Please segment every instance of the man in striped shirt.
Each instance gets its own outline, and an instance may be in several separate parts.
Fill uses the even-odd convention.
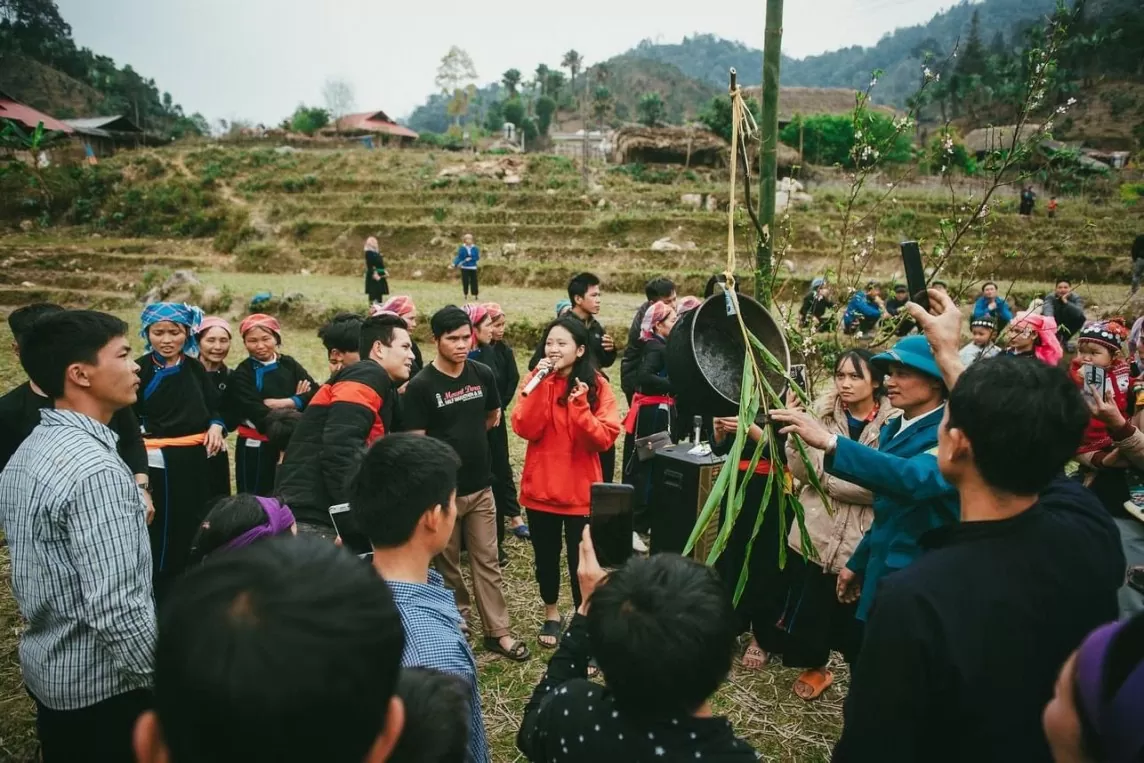
[[[40,424],[21,445],[0,475],[0,519],[10,548],[13,592],[27,625],[18,650],[25,683],[37,706],[37,728],[44,762],[88,760],[112,762],[133,760],[131,738],[134,721],[149,704],[156,628],[151,582],[151,563],[142,490],[116,450],[117,437],[108,426],[114,412],[134,403],[139,383],[123,320],[95,311],[67,311],[37,319],[21,346],[21,362],[31,381],[53,400],[53,408],[42,411]]]

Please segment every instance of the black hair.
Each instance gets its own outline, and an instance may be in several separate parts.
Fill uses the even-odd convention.
[[[327,353],[334,350],[345,352],[359,352],[360,337],[363,320],[361,316],[351,313],[340,313],[318,330],[318,336],[322,341]]]
[[[945,288],[948,292],[948,285],[945,281],[939,280],[934,280],[930,285],[931,288],[935,288],[940,287]]]
[[[154,701],[162,736],[175,762],[247,763],[253,761],[355,763],[363,760],[382,732],[396,687],[405,638],[401,621],[388,586],[372,568],[343,549],[319,538],[282,536],[212,557],[175,582],[160,612],[154,676]]]
[[[1002,355],[975,363],[963,372],[948,397],[948,427],[962,430],[972,446],[975,465],[984,481],[993,488],[1017,495],[1035,495],[1044,489],[1074,454],[1091,417],[1075,384],[1063,370],[1024,358]],[[1030,454],[1017,469],[1012,464],[1013,454]]]
[[[1126,681],[1144,661],[1144,613],[1137,613],[1126,622],[1114,636],[1108,645],[1101,668],[1100,701],[1107,704],[1120,690]],[[1082,750],[1090,760],[1104,760],[1108,757],[1096,726],[1088,714],[1080,693],[1080,684],[1074,675],[1078,664],[1074,659],[1073,700],[1080,723]]]
[[[23,345],[23,340],[34,323],[43,316],[66,311],[62,306],[52,303],[41,302],[31,304],[18,308],[9,314],[7,320],[14,339],[18,347]]]
[[[908,291],[908,285],[899,283],[895,284],[893,288],[895,292],[902,291]]]
[[[53,400],[62,398],[65,387],[65,379],[68,367],[76,363],[96,364],[99,352],[114,339],[127,336],[129,326],[121,319],[103,312],[84,310],[66,310],[59,312],[46,314],[36,320],[27,331],[21,344],[20,361],[30,380]]]
[[[992,281],[987,281],[982,284],[982,292],[986,288],[992,285],[995,288],[999,288],[996,282]]]
[[[291,408],[271,410],[267,415],[265,427],[268,447],[283,453],[287,448],[299,422],[302,417],[303,413]]]
[[[365,455],[350,485],[349,502],[356,521],[376,548],[392,548],[400,546],[409,540],[422,516],[432,508],[439,506],[448,511],[461,461],[451,446],[435,438],[409,433],[397,433],[388,435],[376,441]]]
[[[865,290],[869,290],[873,288],[877,288],[880,286],[879,282],[872,280],[866,283]]]
[[[547,325],[541,337],[540,346],[544,348],[552,328],[561,327],[568,331],[578,346],[584,346],[585,352],[575,362],[569,375],[566,390],[562,400],[566,401],[568,396],[576,387],[579,380],[588,386],[587,396],[590,407],[594,409],[598,401],[598,386],[600,376],[591,350],[589,333],[583,322],[574,317],[564,316],[553,321]]]
[[[873,385],[874,399],[878,400],[885,395],[884,376],[875,373],[873,367],[872,360],[875,354],[865,348],[853,348],[840,353],[835,363],[833,373],[837,375],[844,362],[850,361],[855,369],[863,376],[869,379]]]
[[[366,319],[361,325],[359,333],[359,353],[363,359],[368,358],[375,344],[380,341],[386,347],[392,346],[395,329],[403,329],[408,331],[408,324],[405,319],[394,314],[381,314]]]
[[[467,753],[471,712],[470,690],[467,682],[459,676],[424,667],[406,667],[401,672],[396,691],[405,705],[405,723],[398,743],[388,759],[389,763],[464,763]]]
[[[652,302],[669,298],[672,294],[676,292],[676,287],[673,281],[665,277],[657,277],[648,281],[645,287],[645,294],[647,301]]]
[[[435,312],[430,319],[430,328],[434,338],[438,339],[465,326],[473,326],[470,317],[464,310],[454,305],[448,305]]]
[[[717,284],[726,284],[726,278],[725,274],[719,273],[711,276],[708,280],[704,288],[703,297],[707,298],[711,296],[715,293]],[[735,279],[734,286],[734,291],[741,294],[741,279]]]
[[[198,562],[244,533],[267,522],[267,514],[254,495],[240,493],[235,495],[221,498],[213,504],[197,530],[191,548],[191,562]]]
[[[569,299],[575,308],[577,297],[584,298],[589,288],[593,286],[598,286],[602,283],[597,276],[588,272],[582,272],[572,277],[568,284],[567,291]]]
[[[1058,286],[1062,283],[1068,284],[1071,289],[1071,281],[1067,278],[1058,278],[1053,286]]]
[[[607,577],[592,596],[587,625],[594,654],[617,706],[626,714],[659,719],[691,715],[717,690],[729,673],[736,645],[737,629],[729,595],[713,569],[673,553],[661,553],[645,559],[634,558]]]

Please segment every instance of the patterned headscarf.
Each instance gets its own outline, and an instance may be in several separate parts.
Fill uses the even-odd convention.
[[[375,252],[379,252],[379,246],[376,237],[370,236],[365,242],[364,251]]]
[[[1036,357],[1047,365],[1056,366],[1063,356],[1063,350],[1056,335],[1057,324],[1053,316],[1045,316],[1039,313],[1022,312],[1016,315],[1010,327],[1011,329],[1018,330],[1028,327],[1036,333],[1040,341],[1035,350]]]
[[[168,321],[186,327],[187,331],[187,339],[183,349],[183,353],[192,357],[198,354],[198,344],[196,336],[203,318],[201,309],[191,305],[166,302],[158,302],[145,306],[140,317],[142,326],[140,333],[145,342],[146,351],[150,353],[153,349],[150,343],[148,329],[157,322]]]
[[[371,317],[375,316],[383,312],[393,313],[401,317],[404,317],[416,311],[415,305],[411,297],[403,295],[398,295],[392,297],[384,303],[379,305],[373,305],[370,310]]]
[[[208,316],[202,320],[196,333],[196,337],[201,337],[208,331],[213,328],[222,328],[229,336],[233,336],[233,332],[231,326],[225,319],[215,316]]]
[[[700,298],[693,296],[685,296],[679,300],[676,310],[679,314],[697,308],[702,304],[702,300]]]
[[[644,341],[650,340],[653,336],[655,332],[655,327],[670,316],[675,309],[665,303],[661,302],[655,302],[649,306],[644,315],[641,327],[640,338]]]
[[[255,313],[244,319],[240,325],[240,335],[244,337],[251,329],[259,327],[264,328],[272,332],[279,341],[281,341],[281,326],[278,320],[272,316],[261,313]]]
[[[491,320],[496,320],[497,318],[506,315],[499,303],[490,302],[482,304],[486,310]]]

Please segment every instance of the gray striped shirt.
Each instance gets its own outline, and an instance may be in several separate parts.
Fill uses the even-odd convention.
[[[72,410],[42,410],[41,423],[25,440],[0,475],[0,517],[10,548],[13,592],[26,623],[19,650],[24,681],[37,699],[54,710],[81,709],[122,693],[151,686],[156,626],[151,580],[152,564],[145,518],[146,507],[131,472],[116,452],[116,434],[96,420]]]

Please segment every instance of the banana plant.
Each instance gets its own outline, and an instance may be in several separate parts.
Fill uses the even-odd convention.
[[[51,208],[52,197],[39,163],[39,157],[42,152],[61,145],[68,140],[67,135],[60,131],[46,130],[42,121],[30,132],[14,121],[4,121],[0,134],[0,150],[10,151],[14,158],[9,161],[19,161],[20,154],[26,152],[31,159],[24,164],[34,178],[45,209]]]

